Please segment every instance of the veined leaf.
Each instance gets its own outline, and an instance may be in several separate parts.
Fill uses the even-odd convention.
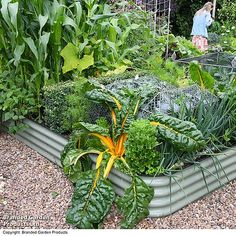
[[[189,67],[190,75],[193,81],[197,83],[202,89],[206,89],[213,90],[215,81],[213,77],[206,71],[202,70],[200,66],[197,62],[191,62]]]
[[[61,56],[63,57],[64,61],[64,65],[62,69],[63,71],[63,73],[65,73],[74,69],[78,69],[81,72],[89,67],[94,64],[94,58],[92,54],[90,55],[84,55],[82,59],[81,59],[77,56],[77,52],[78,50],[76,46],[69,42],[61,52]]]
[[[79,64],[79,59],[77,55],[77,47],[71,43],[68,43],[61,52],[61,56],[63,57],[64,61],[64,65],[62,69],[63,71],[63,73],[65,73],[74,69],[77,68],[78,62]]]
[[[168,141],[175,145],[175,146],[181,150],[188,151],[194,151],[204,146],[205,142],[202,134],[193,123],[188,121],[183,121],[179,119],[160,113],[156,113],[156,114],[151,116],[148,120],[153,121],[155,121],[150,123],[155,126],[156,126],[157,130],[157,135],[161,136],[162,138],[163,139]]]
[[[84,122],[80,122],[80,125],[88,131],[92,133],[95,132],[105,136],[109,136],[109,129],[102,127],[96,124],[92,124]]]
[[[108,181],[101,177],[96,175],[96,170],[86,171],[88,172],[81,173],[77,182],[76,187],[72,199],[72,206],[68,209],[66,217],[66,221],[71,224],[72,224],[81,229],[90,229],[94,228],[93,224],[99,224],[109,211],[115,198],[115,194],[111,185]]]
[[[81,72],[91,66],[94,65],[94,59],[93,54],[89,55],[84,55],[82,59],[80,59],[77,67],[80,72]]]
[[[44,60],[46,60],[47,56],[47,47],[49,40],[50,36],[50,32],[47,32],[42,35],[40,35],[40,45],[42,45],[44,52]]]
[[[87,150],[75,149],[71,149],[71,150],[67,152],[63,160],[63,169],[65,174],[68,175],[68,176],[72,182],[76,182],[78,180],[79,176],[79,175],[82,171],[82,165],[80,159],[81,158],[86,155],[89,154],[93,153],[95,154],[99,154],[99,151],[93,150]]]
[[[117,206],[124,218],[122,219],[121,224],[121,228],[133,228],[139,221],[148,216],[149,212],[148,208],[149,204],[152,199],[154,195],[154,191],[152,187],[147,186],[143,180],[137,176],[132,177],[132,183],[130,187],[125,191],[124,196],[118,198],[117,202]]]
[[[86,93],[86,95],[88,98],[89,99],[96,103],[100,103],[99,104],[103,103],[108,104],[115,108],[118,107],[118,109],[121,109],[121,106],[116,102],[119,101],[115,98],[116,97],[105,92],[101,89],[93,89],[93,90]]]
[[[117,13],[112,13],[108,14],[103,14],[93,15],[95,16],[91,17],[91,20],[96,20],[94,21],[108,18],[112,18],[110,17],[117,15]]]

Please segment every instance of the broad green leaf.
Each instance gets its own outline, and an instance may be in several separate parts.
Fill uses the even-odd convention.
[[[77,67],[80,72],[81,72],[91,66],[94,65],[94,58],[92,54],[90,55],[84,55],[82,59],[80,59]]]
[[[98,20],[110,18],[113,16],[117,15],[117,13],[112,13],[108,14],[99,14],[92,17],[90,18],[95,21]]]
[[[38,18],[40,26],[39,35],[41,35],[42,31],[42,29],[45,25],[48,19],[48,16],[44,16],[40,14]]]
[[[48,32],[44,33],[41,37],[40,35],[40,43],[43,47],[45,57],[44,55],[44,61],[46,59],[47,55],[47,47],[49,40],[50,36],[50,32]]]
[[[23,45],[17,45],[14,51],[14,65],[17,67],[21,58],[22,53],[23,54],[25,47],[25,43],[21,44]]]
[[[109,41],[110,41],[114,43],[116,40],[117,32],[115,27],[111,25],[110,24],[109,31]]]
[[[1,3],[2,4],[1,11],[3,17],[5,21],[8,25],[9,26],[11,26],[11,21],[9,15],[8,8],[8,4],[12,1],[10,0],[2,0]]]
[[[105,39],[106,44],[110,47],[115,55],[118,55],[116,48],[116,44],[113,42],[106,40]]]
[[[62,56],[64,60],[63,73],[65,73],[74,69],[77,68],[78,62],[79,64],[79,59],[77,55],[77,47],[71,43],[68,43],[65,47],[61,52],[61,56]]]
[[[23,37],[24,40],[27,44],[31,50],[34,55],[35,55],[36,59],[38,59],[39,58],[37,49],[33,40],[31,37],[25,38]]]
[[[212,90],[214,89],[215,80],[214,79],[208,72],[201,69],[200,65],[196,62],[191,62],[189,68],[191,79],[196,83],[203,89],[207,89]]]
[[[108,71],[105,75],[106,76],[117,75],[125,72],[128,67],[129,66],[121,65],[123,66],[119,66],[119,67],[112,71]]]
[[[140,178],[138,176],[134,176],[133,178],[132,176],[132,182],[130,187],[129,188],[125,190],[125,192],[123,196],[118,198],[117,202],[117,206],[123,216],[123,218],[121,222],[121,228],[132,228],[141,220],[148,216],[149,214],[148,206],[154,195],[154,191],[152,187],[147,186],[145,182]]]
[[[79,25],[81,20],[82,14],[83,13],[81,3],[78,1],[77,1],[73,4],[75,4],[76,10],[76,23],[78,27]]]
[[[17,22],[18,6],[19,5],[18,2],[14,2],[16,3],[9,3],[8,7],[10,16],[11,22],[14,27],[16,31],[16,36],[18,36],[18,31]]]
[[[92,124],[84,122],[80,122],[80,125],[85,129],[88,131],[93,133],[94,132],[98,133],[102,135],[109,136],[109,129],[107,129],[96,124]]]
[[[106,91],[99,89],[93,89],[93,90],[86,93],[87,98],[92,101],[99,104],[103,103],[107,105],[109,105],[115,108],[117,107],[116,103],[115,102],[113,98],[112,100],[112,95],[108,94]],[[118,98],[118,95],[114,95],[114,97]]]
[[[66,221],[71,224],[72,224],[81,229],[90,229],[94,228],[94,224],[99,224],[107,214],[111,207],[115,197],[115,194],[111,185],[108,180],[106,180],[100,176],[96,176],[96,170],[92,170],[90,171],[84,172],[79,175],[78,179],[74,193],[72,197],[72,206],[68,209],[66,217]]]
[[[73,149],[66,153],[64,160],[63,158],[63,169],[65,174],[68,175],[68,176],[72,182],[76,182],[78,179],[79,174],[82,172],[82,165],[78,157],[83,151],[82,150],[74,149]]]
[[[174,145],[181,150],[188,151],[194,151],[198,149],[204,147],[205,143],[203,136],[200,130],[197,129],[196,125],[191,122],[187,121],[183,121],[179,119],[160,113],[156,113],[156,114],[150,116],[149,120],[154,122],[157,129],[157,135],[162,137],[161,138],[170,142]]]
[[[61,56],[63,57],[64,61],[64,65],[62,69],[63,71],[63,73],[65,73],[74,69],[78,69],[81,72],[89,67],[94,64],[94,60],[93,55],[84,55],[82,59],[78,58],[77,53],[78,48],[71,43],[68,43],[66,47],[61,51]]]
[[[67,25],[72,26],[75,30],[77,27],[77,26],[74,20],[68,16],[66,15],[64,18],[63,26]]]

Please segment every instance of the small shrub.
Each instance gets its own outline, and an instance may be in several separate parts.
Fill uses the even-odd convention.
[[[63,123],[65,119],[65,111],[67,111],[69,105],[67,100],[66,97],[74,92],[75,87],[74,89],[75,83],[73,82],[68,82],[64,83],[60,83],[56,85],[46,87],[44,90],[44,94],[42,103],[44,108],[43,113],[43,120],[46,126],[48,126],[51,130],[61,134],[67,132],[68,130],[68,123],[65,127]],[[69,119],[67,122],[70,123]]]

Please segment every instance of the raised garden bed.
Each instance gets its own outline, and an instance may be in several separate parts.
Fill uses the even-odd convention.
[[[145,182],[154,188],[155,192],[154,197],[149,206],[150,217],[159,217],[168,215],[178,210],[192,202],[202,197],[212,191],[222,186],[232,180],[236,178],[236,146],[235,146],[215,156],[204,160],[200,162],[201,169],[195,166],[190,166],[177,173],[171,177],[164,176],[158,177],[142,177]],[[18,133],[15,137],[29,146],[51,161],[60,166],[60,154],[67,142],[65,138],[32,121],[25,119],[23,122],[29,126],[25,131]],[[113,169],[110,174],[109,177],[115,187],[115,191],[118,195],[122,195],[124,191],[130,184],[130,178],[117,170]],[[96,156],[91,156],[92,160],[95,160]]]

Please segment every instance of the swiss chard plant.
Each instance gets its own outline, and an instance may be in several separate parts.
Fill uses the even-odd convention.
[[[129,139],[130,127],[134,126],[137,116],[142,97],[134,91],[124,90],[117,93],[112,92],[103,88],[96,88],[91,91],[87,92],[87,96],[91,101],[108,106],[111,116],[110,125],[106,125],[106,121],[95,124],[80,122],[80,129],[78,134],[73,137],[71,142],[66,146],[62,156],[62,163],[64,171],[76,186],[75,191],[72,197],[72,203],[67,212],[66,221],[72,224],[79,228],[93,228],[98,226],[109,211],[115,199],[115,195],[114,190],[108,178],[113,166],[131,177],[131,186],[125,191],[123,196],[116,198],[116,204],[122,215],[121,228],[133,228],[137,222],[149,215],[148,206],[154,195],[153,189],[147,185],[138,175],[138,172],[129,163],[128,155],[135,159],[133,151],[131,147],[133,138]],[[170,142],[181,150],[190,151],[196,150],[201,148],[205,145],[203,137],[201,133],[193,123],[184,121],[168,116],[161,114],[157,114],[145,122],[151,126],[152,134],[164,142]],[[96,164],[93,169],[84,168],[84,162],[88,159],[87,154],[92,154],[96,160]],[[143,161],[145,164],[145,155]],[[153,144],[155,147],[156,141]]]

